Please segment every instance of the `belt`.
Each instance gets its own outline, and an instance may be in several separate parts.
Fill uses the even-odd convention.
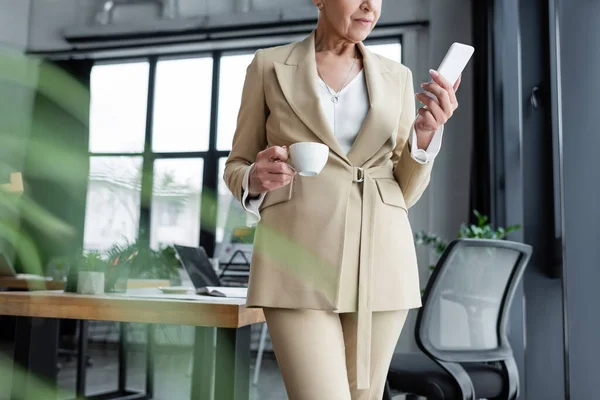
[[[362,184],[363,195],[361,212],[362,216],[360,239],[359,266],[357,340],[357,390],[368,389],[370,384],[371,339],[372,325],[372,274],[373,266],[372,255],[374,243],[373,226],[375,218],[378,191],[375,179],[394,178],[393,172],[390,166],[377,166],[365,169],[358,167],[354,167],[353,176],[353,182]]]

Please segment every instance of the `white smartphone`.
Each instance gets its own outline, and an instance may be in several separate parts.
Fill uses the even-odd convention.
[[[437,70],[441,75],[454,85],[456,82],[471,58],[474,52],[474,48],[471,46],[455,42],[450,47]],[[424,92],[429,96],[437,100],[435,96],[429,92]]]

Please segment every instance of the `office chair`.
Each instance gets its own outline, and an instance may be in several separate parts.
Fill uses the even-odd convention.
[[[423,299],[423,307],[419,310],[414,335],[421,353],[397,354],[392,359],[383,400],[391,400],[392,390],[407,394],[407,399],[415,399],[419,396],[434,400],[462,399],[471,400],[483,398],[491,400],[516,399],[519,392],[519,375],[507,334],[508,316],[513,297],[532,252],[531,245],[501,240],[467,239],[457,239],[449,244],[439,261],[427,285]]]

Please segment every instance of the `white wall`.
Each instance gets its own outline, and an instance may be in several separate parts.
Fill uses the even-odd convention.
[[[80,0],[76,2],[72,0],[31,0],[32,4],[29,46],[30,51],[42,52],[70,50],[72,46],[63,37],[66,32],[93,32],[100,35],[115,31],[126,32],[166,30],[178,30],[184,27],[214,27],[232,25],[251,25],[259,23],[280,22],[316,18],[317,14],[316,9],[310,0],[250,0],[250,12],[239,12],[241,0],[178,0],[179,18],[175,21],[161,19],[157,14],[157,8],[153,6],[129,6],[115,9],[113,26],[103,27],[95,21],[96,16],[105,0]],[[380,23],[407,22],[427,19],[429,0],[386,0],[383,11]]]
[[[28,43],[30,6],[31,0],[0,0],[0,46],[5,45],[16,49],[23,50],[27,47]]]

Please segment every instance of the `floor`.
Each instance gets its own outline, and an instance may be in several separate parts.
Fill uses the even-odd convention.
[[[186,351],[158,351],[155,355],[155,372],[154,399],[161,400],[186,400],[190,398],[191,379],[188,373],[190,358],[190,349]],[[117,350],[103,347],[91,347],[90,351],[93,365],[87,370],[87,395],[115,390],[117,388],[118,376]],[[286,400],[287,398],[280,371],[271,352],[263,360],[259,383],[255,386],[251,386],[251,400]],[[144,391],[145,387],[145,351],[130,350],[128,354],[128,389]],[[63,359],[58,378],[60,390],[60,399],[74,398],[76,373],[74,360],[68,362]],[[0,376],[0,387],[5,389],[10,386],[10,375],[3,372]],[[6,348],[0,355],[0,363],[9,362],[10,349]],[[8,399],[7,393],[0,393],[0,400]],[[400,400],[403,396],[396,396],[393,400]]]
[[[155,358],[155,400],[186,400],[190,398],[191,378],[188,374],[188,370],[190,359],[190,352],[163,352],[157,351]],[[93,349],[91,353],[93,366],[88,369],[87,378],[87,395],[91,394],[113,390],[117,387],[118,377],[117,350]],[[251,400],[283,400],[287,399],[284,386],[279,369],[273,357],[265,357],[262,364],[259,384],[251,387]],[[145,390],[145,353],[141,351],[130,351],[128,358],[128,389]],[[64,365],[59,374],[59,386],[68,395],[74,393],[75,381],[75,362],[69,362]]]

